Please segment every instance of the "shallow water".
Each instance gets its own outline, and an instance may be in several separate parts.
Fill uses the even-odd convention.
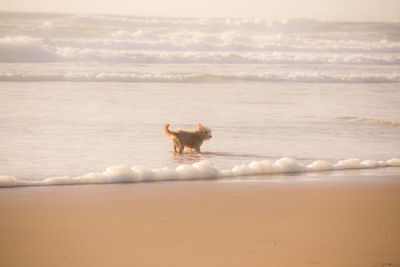
[[[202,160],[208,160],[222,168],[258,160],[274,160],[284,157],[290,157],[302,162],[309,163],[316,160],[336,161],[349,158],[387,160],[398,156],[400,145],[398,137],[400,132],[399,103],[400,92],[397,84],[331,84],[263,83],[164,84],[144,83],[58,83],[52,82],[30,83],[7,83],[2,83],[0,111],[2,144],[0,149],[2,174],[28,178],[40,178],[58,176],[77,176],[93,171],[102,171],[111,166],[123,164],[130,166],[140,165],[152,168],[193,163]],[[213,129],[213,138],[202,145],[202,154],[193,153],[173,154],[170,139],[163,134],[162,126],[169,121],[172,129],[194,129],[199,121]],[[373,122],[362,118],[376,118]]]
[[[291,158],[298,164],[305,166],[321,160],[333,167],[342,159],[360,158],[361,161],[349,167],[356,168],[387,166],[393,165],[369,163],[361,165],[362,160],[385,161],[400,157],[400,85],[399,67],[400,61],[399,22],[349,23],[304,20],[282,21],[211,19],[148,18],[115,16],[0,13],[1,26],[0,31],[0,174],[35,181],[51,177],[78,177],[92,172],[101,173],[111,166],[143,166],[150,169],[168,167],[170,171],[183,164],[188,165],[205,160],[219,172],[256,161],[268,160],[272,163],[281,158]],[[167,122],[171,123],[171,129],[194,129],[199,122],[213,129],[213,138],[203,144],[201,154],[190,152],[174,155],[169,138],[163,134],[162,127]],[[285,165],[280,171],[284,172],[294,169]],[[395,167],[390,173],[400,174]]]

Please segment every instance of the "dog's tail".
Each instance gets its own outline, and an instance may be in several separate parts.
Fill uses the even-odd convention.
[[[168,136],[173,135],[176,133],[170,130],[169,129],[170,124],[168,123],[167,122],[164,126],[164,133]]]

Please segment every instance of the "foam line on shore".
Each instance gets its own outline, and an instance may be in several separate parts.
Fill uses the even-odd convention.
[[[315,161],[308,165],[305,165],[290,158],[282,158],[274,162],[266,160],[260,161],[254,161],[248,164],[237,165],[230,169],[218,169],[211,161],[202,161],[189,165],[180,165],[174,169],[166,167],[153,169],[141,166],[135,166],[131,168],[125,165],[114,166],[101,173],[89,173],[85,175],[76,177],[67,177],[69,176],[47,178],[42,180],[26,180],[17,178],[10,176],[0,176],[0,188],[9,187],[36,186],[61,185],[98,184],[127,183],[163,181],[188,180],[215,179],[255,175],[260,175],[294,173],[304,173],[320,171],[329,171],[349,169],[363,169],[385,167],[400,167],[400,158],[395,158],[385,161],[351,159],[341,160],[334,164],[321,160]]]

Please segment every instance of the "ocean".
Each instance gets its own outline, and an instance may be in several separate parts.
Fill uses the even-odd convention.
[[[358,176],[390,175],[400,178],[400,22],[346,22],[302,19],[277,21],[262,19],[147,17],[109,15],[45,14],[0,12],[0,187],[44,185],[116,183],[210,179],[220,179],[225,181],[253,179],[275,181],[289,174],[293,180],[322,173],[332,179],[349,173]],[[195,129],[199,122],[211,128],[213,137],[202,145],[202,153],[186,152],[182,154],[173,153],[171,142],[163,132],[163,127],[168,121],[173,129]]]

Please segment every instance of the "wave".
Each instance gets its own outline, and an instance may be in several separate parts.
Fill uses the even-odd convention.
[[[160,82],[167,83],[196,83],[242,81],[267,82],[293,82],[316,83],[400,83],[400,74],[361,74],[347,73],[349,74],[312,71],[292,71],[294,72],[269,73],[265,72],[255,73],[164,73],[132,73],[110,72],[64,72],[50,73],[10,72],[0,73],[0,81],[30,82],[35,81],[54,81],[77,82],[116,82],[147,83],[147,82],[156,83]]]
[[[112,33],[110,37],[95,38],[54,39],[47,44],[54,46],[65,47],[116,49],[150,50],[154,51],[278,51],[292,51],[297,52],[301,51],[318,52],[345,52],[368,53],[400,53],[400,42],[395,42],[387,40],[362,40],[353,39],[349,36],[337,36],[346,40],[338,40],[332,39],[332,36],[319,35],[318,37],[305,35],[299,36],[294,36],[283,34],[272,34],[267,35],[263,34],[256,35],[237,31],[231,31],[215,33],[206,33],[196,30],[185,30],[177,32],[160,33],[148,30],[139,30],[133,31],[119,30]]]
[[[376,53],[362,53],[367,47],[361,48],[354,44],[348,44],[354,48],[356,53],[342,53],[335,42],[326,46],[306,43],[299,45],[300,41],[296,41],[295,44],[274,43],[269,41],[255,42],[251,44],[245,40],[239,42],[234,40],[222,42],[215,41],[205,42],[195,41],[191,39],[187,40],[178,36],[172,41],[161,39],[157,41],[138,41],[111,39],[103,40],[87,40],[47,41],[41,38],[35,38],[23,35],[19,36],[6,36],[0,39],[0,62],[99,62],[122,63],[197,63],[220,64],[343,64],[366,65],[400,65],[400,43],[379,48],[378,45],[370,44]],[[383,51],[388,53],[379,53]]]
[[[107,170],[101,173],[91,173],[77,177],[52,177],[37,181],[31,181],[20,179],[10,176],[0,176],[0,187],[42,186],[55,185],[103,184],[122,183],[152,182],[163,181],[190,180],[219,179],[255,175],[302,173],[321,171],[329,171],[351,169],[363,169],[385,167],[400,167],[400,158],[395,158],[385,161],[350,159],[342,160],[334,164],[319,160],[307,165],[302,164],[290,158],[282,158],[274,162],[266,160],[260,161],[254,161],[249,164],[244,164],[235,166],[231,169],[218,169],[215,165],[208,161],[202,161],[189,165],[180,165],[174,169],[166,167],[153,169],[141,166],[135,166],[131,168],[125,165],[115,166],[107,168]]]
[[[69,49],[74,52],[86,49],[166,51],[275,51],[345,53],[400,53],[400,22],[339,22],[303,19],[284,20],[278,21],[259,19],[205,18],[176,18],[88,15],[48,14],[27,14],[0,12],[0,55],[4,55],[4,46],[19,49],[23,48],[30,49],[25,45],[30,42],[32,47],[41,46],[31,52],[55,52],[61,54]]]
[[[45,22],[53,22],[53,24],[68,25],[70,30],[72,25],[85,25],[95,27],[105,27],[142,28],[146,27],[157,28],[189,28],[212,29],[222,29],[226,30],[233,29],[238,29],[267,32],[291,32],[289,33],[304,32],[389,32],[395,34],[400,32],[400,21],[382,21],[348,22],[310,19],[295,19],[273,20],[258,18],[203,18],[199,17],[187,18],[178,17],[134,16],[112,15],[86,14],[67,14],[33,13],[0,12],[0,19],[7,21],[9,25],[17,20],[18,22],[25,21],[30,27],[35,21],[39,28]]]
[[[362,31],[369,32],[390,32],[400,29],[400,22],[396,21],[366,22],[346,22],[310,19],[295,19],[273,20],[257,18],[185,18],[163,17],[145,17],[123,16],[91,15],[76,15],[69,18],[77,23],[90,23],[104,25],[113,25],[135,27],[151,26],[154,27],[158,26],[167,27],[203,28],[226,29],[238,28],[248,30],[253,30],[269,32],[322,32],[358,32]]]

